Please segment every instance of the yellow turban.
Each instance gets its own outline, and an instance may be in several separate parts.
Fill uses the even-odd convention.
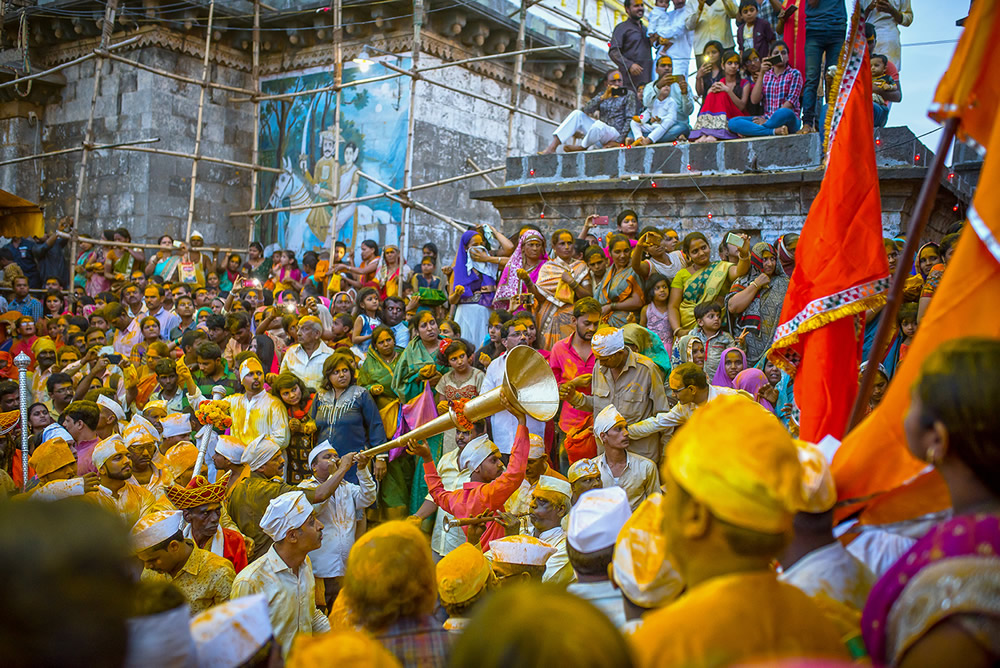
[[[672,478],[693,497],[707,506],[717,518],[738,526],[763,533],[783,533],[790,530],[794,514],[803,508],[801,467],[793,440],[778,420],[752,400],[736,395],[726,395],[699,408],[669,442],[664,465],[665,478]]]
[[[45,350],[56,351],[56,346],[53,340],[48,337],[38,337],[31,347],[32,353],[36,358],[40,352]]]
[[[370,635],[364,631],[344,630],[329,632],[313,636],[300,634],[295,637],[286,664],[286,668],[315,668],[334,665],[348,665],[359,668],[397,668],[401,665],[398,660]]]
[[[188,469],[193,467],[198,455],[198,450],[194,445],[189,442],[180,442],[169,449],[165,455],[165,466],[173,477],[177,478]]]
[[[663,494],[656,493],[644,500],[629,519],[619,533],[614,550],[613,565],[614,580],[623,593],[632,603],[645,608],[661,607],[676,597],[684,587],[682,579],[673,568],[668,556],[666,537],[662,530],[663,512]]]
[[[481,592],[492,574],[491,566],[480,549],[469,543],[463,543],[439,560],[436,569],[436,576],[439,596],[442,603],[447,605],[466,602]]]
[[[76,461],[75,457],[66,440],[60,437],[54,437],[40,444],[31,455],[29,459],[29,464],[35,471],[36,475],[40,478]]]

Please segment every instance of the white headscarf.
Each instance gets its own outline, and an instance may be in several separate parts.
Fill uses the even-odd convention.
[[[250,471],[255,471],[267,463],[279,452],[280,448],[275,442],[266,436],[262,435],[250,442],[245,448],[241,462],[249,466]]]
[[[497,446],[484,434],[472,440],[463,448],[459,457],[459,466],[461,470],[473,471],[479,467],[482,462],[497,450]]]
[[[624,418],[613,404],[609,404],[597,414],[594,420],[593,431],[594,435],[599,438],[612,429],[619,420],[623,420]]]
[[[591,342],[592,351],[597,355],[604,357],[612,355],[625,349],[624,335],[623,330],[616,328],[602,328],[602,331],[594,335]]]

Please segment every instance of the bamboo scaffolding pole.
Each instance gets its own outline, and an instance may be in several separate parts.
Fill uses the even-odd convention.
[[[334,83],[336,87],[334,121],[334,150],[333,155],[336,167],[333,177],[333,182],[338,199],[342,194],[340,190],[340,167],[341,113],[343,81],[343,55],[342,0],[334,0],[333,9],[334,14],[333,19],[335,27],[334,34]],[[339,204],[335,203],[332,206],[328,244],[330,258],[334,258],[336,254],[336,244],[338,237],[337,223],[339,216]],[[350,246],[347,251],[349,259],[353,262],[356,239],[352,231]]]
[[[478,172],[482,170],[477,164],[471,157],[467,157],[466,162],[471,167]],[[484,179],[491,187],[496,188],[497,184],[484,172],[482,175]]]
[[[262,169],[259,165],[260,101],[255,97],[253,103],[254,125],[253,140],[251,161],[255,168],[251,174],[251,195],[250,200],[252,208],[257,206],[257,201],[260,175],[257,169]],[[251,74],[255,91],[260,92],[260,67],[259,63],[260,49],[260,0],[254,0],[254,13],[252,59],[252,70]],[[253,218],[249,221],[248,230],[248,246],[254,241],[256,222]]]
[[[0,162],[0,166],[4,166],[39,159],[88,150],[94,151],[125,147],[143,143],[149,143],[158,142],[160,138],[151,138],[108,144],[94,145],[87,148],[83,146],[69,148],[46,152],[12,159]]]
[[[98,56],[96,50],[92,52],[53,67],[43,71],[17,78],[7,82],[0,83],[0,89],[26,82],[42,78],[79,64],[86,62]],[[103,51],[110,52],[138,42],[142,37],[136,36],[109,46]]]
[[[377,199],[389,195],[403,194],[404,188],[392,189],[386,193],[379,193],[343,199],[319,202],[315,202],[311,204],[233,212],[229,214],[230,217],[258,215],[263,213],[282,212],[287,212],[330,206],[335,202],[340,205],[367,201]],[[447,178],[410,187],[409,192],[427,189],[503,170],[506,166],[498,166]]]
[[[133,249],[144,249],[161,251],[166,250],[170,251],[174,250],[172,247],[168,248],[155,244],[148,244],[133,242],[117,242],[77,235],[78,241],[106,247],[117,247]],[[212,252],[246,253],[246,249],[233,248],[213,246],[200,246],[193,250]],[[57,237],[66,238],[72,238],[71,234],[60,230],[55,233]]]
[[[528,54],[540,52],[563,50],[568,50],[571,45],[553,45],[555,46],[540,47],[525,49],[519,52],[507,52],[474,57],[408,70],[401,68],[397,68],[390,74],[351,81],[341,84],[342,89],[379,82],[404,76],[412,76],[435,70],[477,62],[513,57],[519,54]],[[260,95],[255,98],[259,101],[278,100],[290,100],[298,97],[337,90],[338,86],[334,84],[319,88],[291,93],[267,95]],[[231,102],[253,102],[254,96],[229,98]]]
[[[144,71],[181,82],[197,86],[214,88],[230,92],[253,96],[254,92],[253,90],[232,86],[211,81],[206,82],[196,79],[177,74],[141,63],[137,61],[126,58],[102,51],[98,51],[98,54],[111,60],[132,66]]]
[[[215,0],[210,0],[205,40],[205,48],[199,101],[196,124],[196,132],[191,171],[191,178],[185,236],[185,241],[190,245],[195,206],[196,191],[201,144],[203,133],[203,123],[205,99],[208,88],[212,39],[212,31],[214,16]]]
[[[896,269],[891,282],[886,304],[883,308],[875,336],[847,426],[848,433],[863,419],[871,394],[880,356],[888,343],[890,333],[895,324],[899,308],[902,304],[903,288],[918,249],[922,235],[933,209],[945,162],[959,125],[959,119],[952,117],[945,122],[937,151],[925,175],[913,215],[909,222],[903,251],[897,261]]]
[[[587,38],[590,31],[587,27],[582,27],[579,33],[580,39],[578,58],[578,67],[575,88],[575,109],[582,109],[583,103],[583,94],[585,79],[585,62]],[[586,20],[582,23],[586,24]]]
[[[451,225],[461,232],[466,231],[471,225],[464,226],[453,219],[419,202],[413,200],[408,197],[391,194],[384,194],[387,198],[400,203],[407,207],[416,208]],[[387,190],[392,190],[389,185],[359,170],[359,175],[380,187]]]
[[[514,130],[515,111],[519,105],[520,99],[521,82],[524,60],[524,55],[522,54],[516,57],[513,82],[511,87],[510,106],[508,113],[508,130],[505,157],[510,156]],[[521,0],[518,35],[516,46],[516,51],[523,51],[525,47],[525,40],[528,0]]]
[[[93,143],[94,120],[97,100],[99,95],[104,63],[104,56],[99,52],[95,67],[94,83],[88,119],[82,144],[83,152],[78,173],[77,188],[73,208],[72,233],[70,239],[70,258],[69,297],[70,301],[75,301],[75,278],[81,204],[84,194],[89,157]],[[108,0],[106,5],[100,45],[102,53],[107,53],[104,49],[110,40],[111,30],[114,23],[117,5],[117,0]]]
[[[120,150],[148,153],[201,161],[224,165],[236,168],[251,170],[255,173],[258,171],[264,171],[272,173],[281,173],[281,169],[262,166],[203,155],[199,156],[192,154],[164,149],[156,149],[147,147],[129,146],[121,146]]]
[[[407,199],[411,196],[413,162],[414,158],[414,140],[416,116],[417,89],[421,77],[419,75],[411,76],[407,125],[406,148],[403,182],[403,191]],[[422,0],[413,0],[413,31],[411,49],[411,68],[414,72],[419,70],[419,64],[424,5]],[[405,260],[408,247],[409,237],[409,230],[412,220],[412,208],[404,204],[400,246],[400,252]],[[388,191],[393,188],[381,185]],[[377,184],[374,179],[369,179]]]

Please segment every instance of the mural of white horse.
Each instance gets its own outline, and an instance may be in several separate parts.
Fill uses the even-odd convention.
[[[329,247],[329,223],[332,210],[326,207],[288,211],[286,223],[278,222],[278,243],[283,249],[292,250],[299,258],[304,251]],[[332,233],[339,239],[344,239],[341,229],[353,219],[356,226],[355,255],[360,258],[360,241],[371,239],[381,244],[396,243],[398,232],[388,212],[374,209],[362,204],[352,204],[339,207],[336,228]],[[282,171],[278,176],[267,204],[270,208],[280,208],[284,199],[288,197],[290,207],[312,204],[317,201],[300,175],[293,168],[291,159],[286,157],[282,159]],[[349,240],[351,230],[344,230]],[[322,240],[317,233],[324,234]]]

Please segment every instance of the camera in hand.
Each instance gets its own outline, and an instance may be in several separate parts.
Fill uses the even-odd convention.
[[[779,55],[775,55],[767,57],[763,60],[773,66],[779,65],[783,63],[783,58]]]
[[[611,88],[611,95],[616,97],[623,96],[629,91],[623,87],[615,86]]]

